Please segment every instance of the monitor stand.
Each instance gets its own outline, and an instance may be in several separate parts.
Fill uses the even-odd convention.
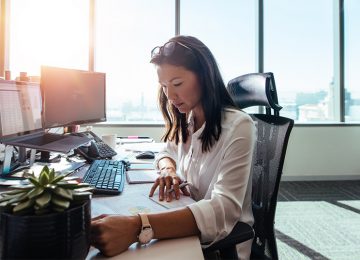
[[[64,132],[64,134],[69,133],[74,133],[79,132],[80,129],[80,125],[67,125],[69,126],[65,126],[63,130]]]
[[[5,147],[5,151],[4,160],[2,167],[2,171],[0,173],[3,177],[9,176],[13,173],[19,171],[23,169],[27,169],[31,167],[35,161],[35,156],[36,150],[32,149],[30,151],[30,157],[28,161],[27,156],[26,148],[24,147],[19,147],[19,151],[18,158],[14,163],[13,159],[13,155],[14,147],[10,145],[6,145]]]
[[[36,162],[40,162],[51,163],[60,162],[61,158],[61,156],[59,155],[57,155],[52,158],[50,158],[51,156],[51,152],[47,151],[41,151],[41,154],[39,159],[36,159]]]

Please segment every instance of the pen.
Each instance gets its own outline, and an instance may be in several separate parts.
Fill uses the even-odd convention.
[[[141,136],[121,136],[117,138],[124,139],[151,139],[151,137]]]
[[[186,182],[184,182],[179,185],[179,189],[183,188],[189,185],[189,183],[185,181]],[[168,193],[170,193],[174,191],[174,188],[172,188],[168,190]]]

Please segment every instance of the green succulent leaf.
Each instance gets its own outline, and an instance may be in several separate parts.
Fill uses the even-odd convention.
[[[12,200],[16,199],[16,201],[19,201],[17,200],[25,195],[23,194],[25,194],[27,193],[22,191],[22,193],[8,195],[3,197],[0,199],[0,203],[5,202],[9,204],[13,203]]]
[[[13,190],[6,191],[1,193],[2,196],[14,195],[15,194],[23,193],[24,191],[20,189],[11,189]]]
[[[51,203],[52,203],[57,207],[65,209],[69,207],[70,205],[70,201],[61,198],[56,196],[53,196],[51,199]]]
[[[36,197],[40,195],[44,192],[44,188],[42,187],[37,187],[27,193],[27,196],[31,199]]]
[[[71,200],[73,199],[73,192],[70,190],[59,187],[56,187],[54,191],[54,193],[66,199]]]
[[[66,177],[64,176],[66,175],[59,175],[55,177],[54,178],[51,182],[51,184],[57,184]]]
[[[49,174],[48,172],[43,170],[44,171],[41,171],[39,178],[39,182],[41,186],[44,186],[49,183]]]
[[[12,204],[24,201],[28,199],[27,194],[28,193],[21,193],[23,194],[18,194],[8,201],[8,204]]]
[[[40,209],[44,208],[49,205],[50,202],[52,197],[50,193],[48,192],[44,192],[42,195],[37,198],[36,198],[35,202],[37,206],[39,206]]]
[[[49,182],[51,183],[55,177],[55,170],[53,169],[52,168],[49,174]]]
[[[13,209],[14,214],[15,213],[18,213],[32,207],[34,204],[34,200],[26,200],[26,201],[18,203]]]
[[[28,191],[34,188],[34,185],[32,184],[27,184],[25,185],[19,185],[11,186],[11,188],[18,190]]]
[[[45,165],[41,171],[41,173],[40,174],[44,172],[48,175],[49,175],[50,171],[49,167],[46,165]]]
[[[28,179],[33,185],[37,187],[41,186],[41,185],[38,180],[35,176],[29,176]]]
[[[60,187],[68,189],[78,189],[86,187],[88,187],[91,185],[84,183],[77,183],[76,181],[73,183],[74,182],[66,183],[65,182],[60,184],[59,182],[58,186]]]

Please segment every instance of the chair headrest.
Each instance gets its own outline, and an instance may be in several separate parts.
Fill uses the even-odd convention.
[[[278,102],[276,87],[274,77],[272,72],[268,72],[266,73],[252,73],[243,75],[235,78],[229,81],[227,88],[231,96],[236,104],[239,108],[246,108],[252,106],[264,106],[272,109],[276,112],[282,109]]]

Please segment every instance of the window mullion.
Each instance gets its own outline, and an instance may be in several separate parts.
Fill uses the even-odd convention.
[[[94,59],[95,55],[95,0],[89,0],[89,71],[94,71],[95,67],[95,63]]]
[[[345,122],[345,105],[344,72],[344,0],[334,0],[334,103],[333,107],[334,115],[334,119],[341,122]]]

